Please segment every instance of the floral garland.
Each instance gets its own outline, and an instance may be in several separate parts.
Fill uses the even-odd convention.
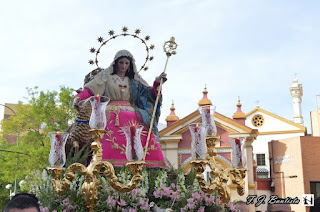
[[[99,199],[94,211],[104,212],[111,211],[134,212],[153,211],[159,209],[164,209],[168,211],[195,212],[214,211],[237,211],[234,204],[230,202],[226,205],[222,205],[219,197],[213,194],[205,194],[192,185],[186,185],[184,174],[179,172],[175,182],[168,185],[168,176],[166,170],[157,171],[157,176],[154,182],[154,187],[150,187],[152,180],[150,177],[155,174],[145,170],[141,173],[144,177],[144,181],[138,185],[138,187],[130,192],[124,193],[117,192],[109,186],[108,180],[103,177],[99,177],[100,181],[99,190]],[[52,190],[51,180],[48,176],[38,188],[36,192],[41,206],[40,212],[85,212],[86,208],[82,199],[81,188],[84,178],[79,176],[77,182],[72,184],[68,193],[61,197],[57,196]],[[118,175],[119,182],[126,183],[132,176],[129,170],[122,168]],[[150,188],[153,191],[150,195]]]

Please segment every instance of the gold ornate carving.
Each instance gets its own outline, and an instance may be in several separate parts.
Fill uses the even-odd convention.
[[[208,193],[218,192],[222,203],[227,204],[231,197],[231,192],[230,188],[227,184],[229,179],[236,185],[238,194],[242,196],[244,193],[245,184],[244,177],[245,179],[247,169],[240,169],[230,168],[224,169],[220,164],[216,163],[215,158],[217,154],[217,150],[215,148],[215,142],[220,140],[219,137],[206,137],[206,141],[208,152],[207,156],[205,160],[192,160],[190,163],[194,168],[196,172],[196,177],[203,192]],[[207,184],[202,173],[205,171],[206,165],[208,165],[212,171],[214,178],[210,185]]]
[[[85,176],[85,180],[82,186],[82,195],[85,202],[87,208],[89,212],[93,212],[96,204],[98,200],[98,191],[99,181],[96,176],[100,174],[106,177],[110,178],[110,186],[118,191],[123,192],[127,192],[132,190],[137,187],[138,183],[142,181],[143,179],[141,175],[142,169],[145,163],[144,161],[140,161],[127,163],[131,171],[134,175],[131,180],[129,184],[125,185],[118,182],[118,178],[116,177],[114,169],[111,163],[107,161],[101,161],[102,157],[102,149],[100,141],[107,132],[104,130],[93,129],[95,130],[89,130],[94,140],[91,145],[91,149],[93,150],[93,157],[88,167],[86,167],[79,163],[75,163],[71,165],[66,169],[65,173],[65,177],[60,181],[64,168],[47,168],[51,173],[53,177],[52,183],[55,190],[59,195],[64,195],[69,190],[71,181],[75,178],[75,171],[79,170],[81,175]]]

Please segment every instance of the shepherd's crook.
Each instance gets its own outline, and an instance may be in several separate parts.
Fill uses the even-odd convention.
[[[176,54],[176,49],[178,45],[175,42],[175,38],[171,36],[170,40],[165,42],[163,46],[163,49],[167,56],[167,58],[164,69],[163,73],[165,73],[167,66],[169,57]],[[161,78],[160,83],[159,87],[158,85],[158,90],[156,99],[154,107],[151,121],[146,143],[145,148],[144,161],[146,156],[149,142],[151,133],[152,131],[155,115],[159,99],[162,87],[163,82],[163,78]]]

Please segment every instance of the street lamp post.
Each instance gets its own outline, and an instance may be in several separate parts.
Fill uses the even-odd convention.
[[[16,194],[18,184],[16,176],[16,174],[15,174],[14,189],[14,194]],[[5,107],[9,109],[11,111],[12,111],[15,116],[16,116],[16,114],[14,110],[10,107],[4,104],[0,104],[0,105]],[[19,131],[17,134],[17,142],[16,140],[17,149],[18,151],[19,141]],[[18,157],[17,160],[16,167],[18,164]],[[11,188],[10,190],[10,196],[11,194]]]

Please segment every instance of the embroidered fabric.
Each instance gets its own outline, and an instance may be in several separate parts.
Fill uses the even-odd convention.
[[[114,72],[113,67],[114,65],[116,60],[120,57],[125,56],[130,57],[132,60],[133,70],[135,74],[134,77],[134,79],[140,82],[144,85],[150,87],[146,81],[138,74],[135,62],[135,60],[132,54],[127,50],[121,50],[116,53],[116,54],[113,61],[112,62],[109,67],[101,71],[96,75],[95,79],[98,84],[101,85],[106,82],[107,82],[108,78],[109,75]]]
[[[110,102],[107,108],[107,111],[112,111],[116,109],[114,108],[120,108],[120,110],[125,111],[130,111],[134,112],[135,111],[133,107],[132,107],[130,102],[128,101],[124,101],[118,100],[120,101],[115,100]]]

